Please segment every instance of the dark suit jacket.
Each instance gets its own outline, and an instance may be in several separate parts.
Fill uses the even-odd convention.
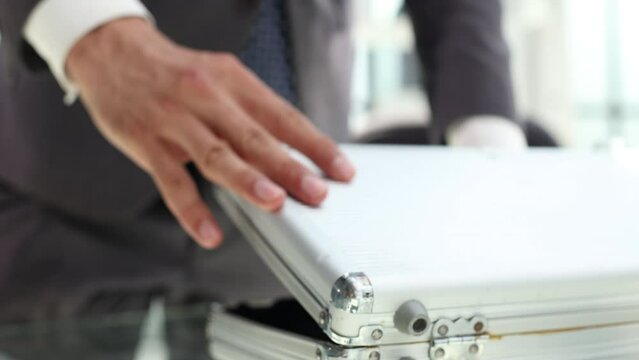
[[[69,272],[80,271],[91,262],[91,257],[109,257],[112,263],[146,261],[137,257],[126,260],[128,248],[155,247],[154,256],[181,254],[188,240],[172,241],[165,225],[149,226],[142,232],[135,219],[150,219],[149,210],[158,204],[160,198],[149,177],[105,141],[94,127],[81,103],[66,107],[62,102],[63,94],[44,63],[21,35],[26,17],[39,0],[0,0],[0,31],[3,37],[0,50],[0,184],[23,203],[36,204],[61,219],[73,219],[63,225],[74,231],[73,236],[57,230],[44,234],[40,222],[30,223],[28,219],[32,211],[18,217],[15,205],[0,204],[0,262],[23,261],[33,268],[46,267],[46,253],[35,256],[31,250],[43,246],[33,242],[34,236],[58,243],[58,248],[46,250],[59,254],[59,264],[70,264],[80,257],[89,256],[87,265],[77,264]],[[424,68],[425,83],[434,113],[434,136],[438,141],[449,123],[467,115],[491,114],[514,118],[508,51],[501,34],[501,9],[499,0],[407,0],[407,7],[414,22],[418,48]],[[325,131],[342,141],[345,137],[352,52],[348,35],[349,19],[349,0],[290,0],[289,7],[292,25],[296,69],[302,109]],[[247,39],[259,0],[144,0],[147,6],[155,16],[160,29],[178,42],[191,47],[216,51],[238,51]],[[21,222],[31,233],[3,231],[3,220],[6,228]],[[0,264],[0,298],[2,298],[2,282],[15,276]],[[190,260],[179,256],[174,265],[179,267]],[[98,232],[111,234],[110,238],[92,238]],[[87,233],[82,252],[73,250],[83,243],[82,233]],[[110,261],[103,261],[104,272],[116,272],[108,268]],[[118,251],[104,251],[105,242]],[[136,267],[136,272],[144,274],[144,266]],[[38,258],[32,264],[23,257]],[[175,234],[182,234],[174,223]],[[75,240],[65,243],[66,238]]]

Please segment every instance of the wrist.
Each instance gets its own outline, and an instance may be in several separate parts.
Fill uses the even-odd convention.
[[[22,29],[24,38],[48,65],[51,72],[65,93],[65,103],[70,104],[74,102],[78,94],[78,89],[75,83],[69,79],[66,66],[68,57],[72,48],[77,42],[95,29],[117,19],[136,17],[153,22],[153,17],[140,0],[115,0],[97,1],[75,0],[39,0],[29,14]]]
[[[84,73],[93,69],[93,65],[103,62],[114,62],[116,54],[121,54],[129,52],[134,48],[141,52],[140,47],[149,46],[151,37],[157,37],[159,33],[151,23],[143,18],[133,17],[128,17],[111,21],[97,28],[86,35],[76,42],[71,49],[67,58],[65,66],[66,72],[70,79],[75,82],[81,81]]]

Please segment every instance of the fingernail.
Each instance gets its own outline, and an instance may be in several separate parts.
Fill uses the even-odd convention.
[[[302,189],[304,193],[308,196],[313,198],[317,198],[325,196],[328,190],[327,184],[322,180],[318,177],[314,175],[304,175],[302,182]]]
[[[218,243],[222,237],[221,233],[215,224],[209,220],[203,220],[199,226],[198,231],[200,238],[206,242],[207,246],[212,247]]]
[[[257,197],[261,200],[267,202],[271,202],[276,200],[284,196],[285,192],[278,186],[273,183],[267,179],[260,179],[255,182],[254,188],[254,192]]]
[[[341,179],[350,180],[355,174],[355,168],[351,162],[343,155],[339,155],[332,163],[332,169],[335,175]]]

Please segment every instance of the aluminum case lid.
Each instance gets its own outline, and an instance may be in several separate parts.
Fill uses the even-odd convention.
[[[622,308],[639,305],[639,220],[639,157],[617,157],[605,152],[581,152],[562,150],[534,150],[518,153],[440,148],[348,145],[343,148],[359,170],[352,184],[331,183],[328,200],[316,209],[289,199],[279,214],[266,213],[233,196],[234,201],[275,254],[324,307],[340,310],[347,314],[393,314],[410,299],[418,299],[435,318],[465,316],[470,320],[476,314],[505,319],[519,316],[601,310],[608,306]],[[594,326],[606,318],[605,314],[589,322]],[[616,312],[618,320],[627,316],[622,312]],[[514,330],[508,325],[502,325],[504,331]],[[344,335],[348,330],[345,324],[340,330]]]
[[[433,307],[449,307],[510,302],[610,295],[616,293],[636,293],[639,289],[639,175],[607,154],[547,150],[525,153],[376,146],[348,146],[344,149],[360,171],[352,184],[331,184],[329,198],[320,208],[311,208],[289,199],[279,214],[267,214],[245,203],[241,206],[284,260],[329,302],[336,280],[348,273],[365,273],[375,289],[374,312],[394,311],[398,305],[416,293],[424,296],[423,301]]]

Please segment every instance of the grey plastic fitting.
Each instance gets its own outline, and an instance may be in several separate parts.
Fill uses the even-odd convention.
[[[403,304],[395,313],[394,320],[395,327],[400,331],[406,334],[414,336],[420,336],[427,332],[431,326],[431,322],[426,309],[420,301],[412,300]]]

